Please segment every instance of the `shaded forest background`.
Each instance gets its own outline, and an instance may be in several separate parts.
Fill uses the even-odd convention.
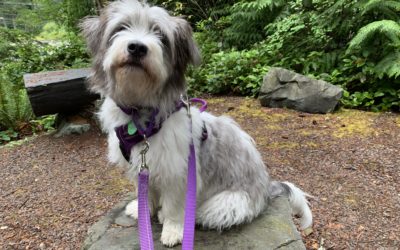
[[[377,111],[399,111],[400,99],[400,2],[396,0],[255,0],[229,1],[225,0],[167,1],[151,0],[153,4],[161,5],[176,15],[184,15],[190,22],[195,32],[195,38],[202,52],[203,60],[202,66],[195,69],[191,68],[188,73],[189,90],[192,95],[198,95],[203,93],[243,95],[257,97],[262,78],[268,71],[270,67],[282,67],[341,86],[345,91],[340,104],[345,107]],[[52,129],[54,122],[54,116],[34,117],[23,85],[22,74],[51,70],[86,67],[91,63],[83,41],[76,25],[83,16],[97,14],[107,1],[101,0],[0,0],[0,144],[40,131]]]

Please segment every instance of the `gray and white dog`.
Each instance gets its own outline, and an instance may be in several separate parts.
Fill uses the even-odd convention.
[[[217,117],[206,112],[200,113],[196,107],[191,108],[193,129],[191,134],[187,111],[183,108],[177,111],[176,103],[180,100],[180,95],[186,91],[186,84],[184,74],[188,64],[197,65],[200,61],[200,54],[193,39],[190,25],[182,18],[171,16],[164,9],[133,0],[114,1],[103,9],[100,16],[85,18],[81,25],[89,50],[93,57],[92,73],[89,78],[89,86],[91,90],[102,95],[105,99],[99,113],[103,128],[108,134],[108,157],[110,162],[127,168],[131,178],[136,179],[139,170],[142,142],[131,149],[129,161],[125,159],[121,152],[115,128],[130,122],[131,118],[118,107],[147,107],[139,110],[143,122],[149,116],[148,109],[155,109],[159,110],[155,120],[158,124],[163,120],[161,129],[149,138],[150,148],[147,154],[147,162],[150,174],[150,192],[151,214],[158,212],[158,218],[163,225],[161,240],[164,245],[173,246],[182,242],[186,185],[190,138],[193,137],[196,152],[197,170],[197,210],[196,223],[205,227],[221,230],[242,223],[250,222],[266,208],[270,199],[282,195],[287,195],[294,215],[300,216],[301,228],[309,227],[312,222],[312,215],[306,199],[307,194],[288,182],[272,181],[252,138],[228,117]],[[126,213],[136,218],[138,214],[137,200],[133,200],[127,207]],[[205,128],[209,134],[206,141],[201,140]]]

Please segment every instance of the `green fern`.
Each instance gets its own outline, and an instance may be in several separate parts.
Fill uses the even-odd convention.
[[[384,57],[374,68],[375,71],[381,79],[386,75],[391,78],[393,77],[396,78],[400,76],[400,50],[393,53],[391,53]]]
[[[5,77],[0,75],[0,128],[8,128],[17,129],[20,124],[28,121],[33,118],[33,115],[29,100],[25,89],[16,89],[9,80]]]
[[[255,0],[251,1],[241,1],[234,4],[231,9],[231,17],[230,15],[231,26],[224,31],[226,42],[230,45],[236,46],[240,48],[243,48],[261,40],[265,38],[265,34],[264,29],[266,25],[272,22],[281,15],[287,4],[287,0]]]
[[[355,53],[359,50],[368,56],[371,52],[376,56],[371,59],[376,63],[373,69],[378,77],[382,79],[385,76],[397,78],[400,74],[400,24],[391,20],[382,20],[380,21],[376,21],[366,25],[360,29],[355,37],[350,42],[346,53]],[[377,43],[381,46],[375,46]],[[375,41],[381,41],[378,43],[374,42]]]
[[[384,14],[385,16],[390,18],[391,19],[398,19],[398,15],[397,14],[400,10],[400,3],[399,1],[387,0],[389,1],[381,0],[369,0],[366,4],[361,6],[361,11],[362,9],[361,15],[364,15],[371,12],[375,12]]]
[[[362,47],[371,41],[371,39],[376,38],[378,34],[386,37],[390,40],[392,45],[396,46],[400,46],[400,26],[397,22],[390,20],[383,20],[379,21],[376,21],[368,24],[360,29],[355,37],[350,41],[349,46],[347,51],[350,52]]]

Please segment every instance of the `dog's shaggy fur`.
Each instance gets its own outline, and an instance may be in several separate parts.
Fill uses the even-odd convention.
[[[159,219],[163,226],[161,240],[164,245],[172,246],[181,242],[183,233],[184,207],[190,138],[193,137],[196,152],[197,168],[197,190],[198,194],[196,223],[206,227],[220,230],[235,225],[251,221],[267,208],[269,200],[280,195],[287,195],[294,214],[300,216],[301,227],[305,228],[311,225],[312,217],[306,198],[306,194],[289,182],[283,183],[271,180],[251,137],[241,129],[234,121],[227,117],[216,117],[206,112],[202,113],[195,107],[191,108],[193,129],[190,134],[189,119],[185,109],[174,112],[181,93],[185,93],[186,87],[184,74],[188,64],[197,65],[200,60],[199,51],[192,38],[191,26],[182,18],[170,16],[164,9],[133,0],[123,0],[109,4],[99,16],[86,18],[81,25],[89,49],[93,57],[93,71],[89,78],[89,87],[93,91],[101,94],[105,99],[99,114],[104,129],[108,134],[109,162],[126,167],[131,178],[136,179],[139,169],[142,144],[132,147],[130,162],[126,161],[120,152],[118,139],[115,132],[115,127],[128,123],[131,118],[120,110],[118,106],[155,108],[159,110],[156,121],[165,120],[160,131],[149,139],[150,147],[147,156],[150,175],[150,190],[151,214],[158,212]],[[126,213],[137,218],[137,201],[133,200],[127,207]],[[204,124],[208,132],[208,140],[201,140]],[[141,116],[144,122],[149,114],[143,109]]]

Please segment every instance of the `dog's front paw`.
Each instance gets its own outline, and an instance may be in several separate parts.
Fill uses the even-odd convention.
[[[181,243],[183,238],[183,225],[167,220],[165,220],[164,223],[161,236],[161,241],[164,246],[171,247]]]
[[[125,209],[125,214],[132,217],[137,220],[138,218],[138,202],[136,199],[134,200],[127,205]]]

